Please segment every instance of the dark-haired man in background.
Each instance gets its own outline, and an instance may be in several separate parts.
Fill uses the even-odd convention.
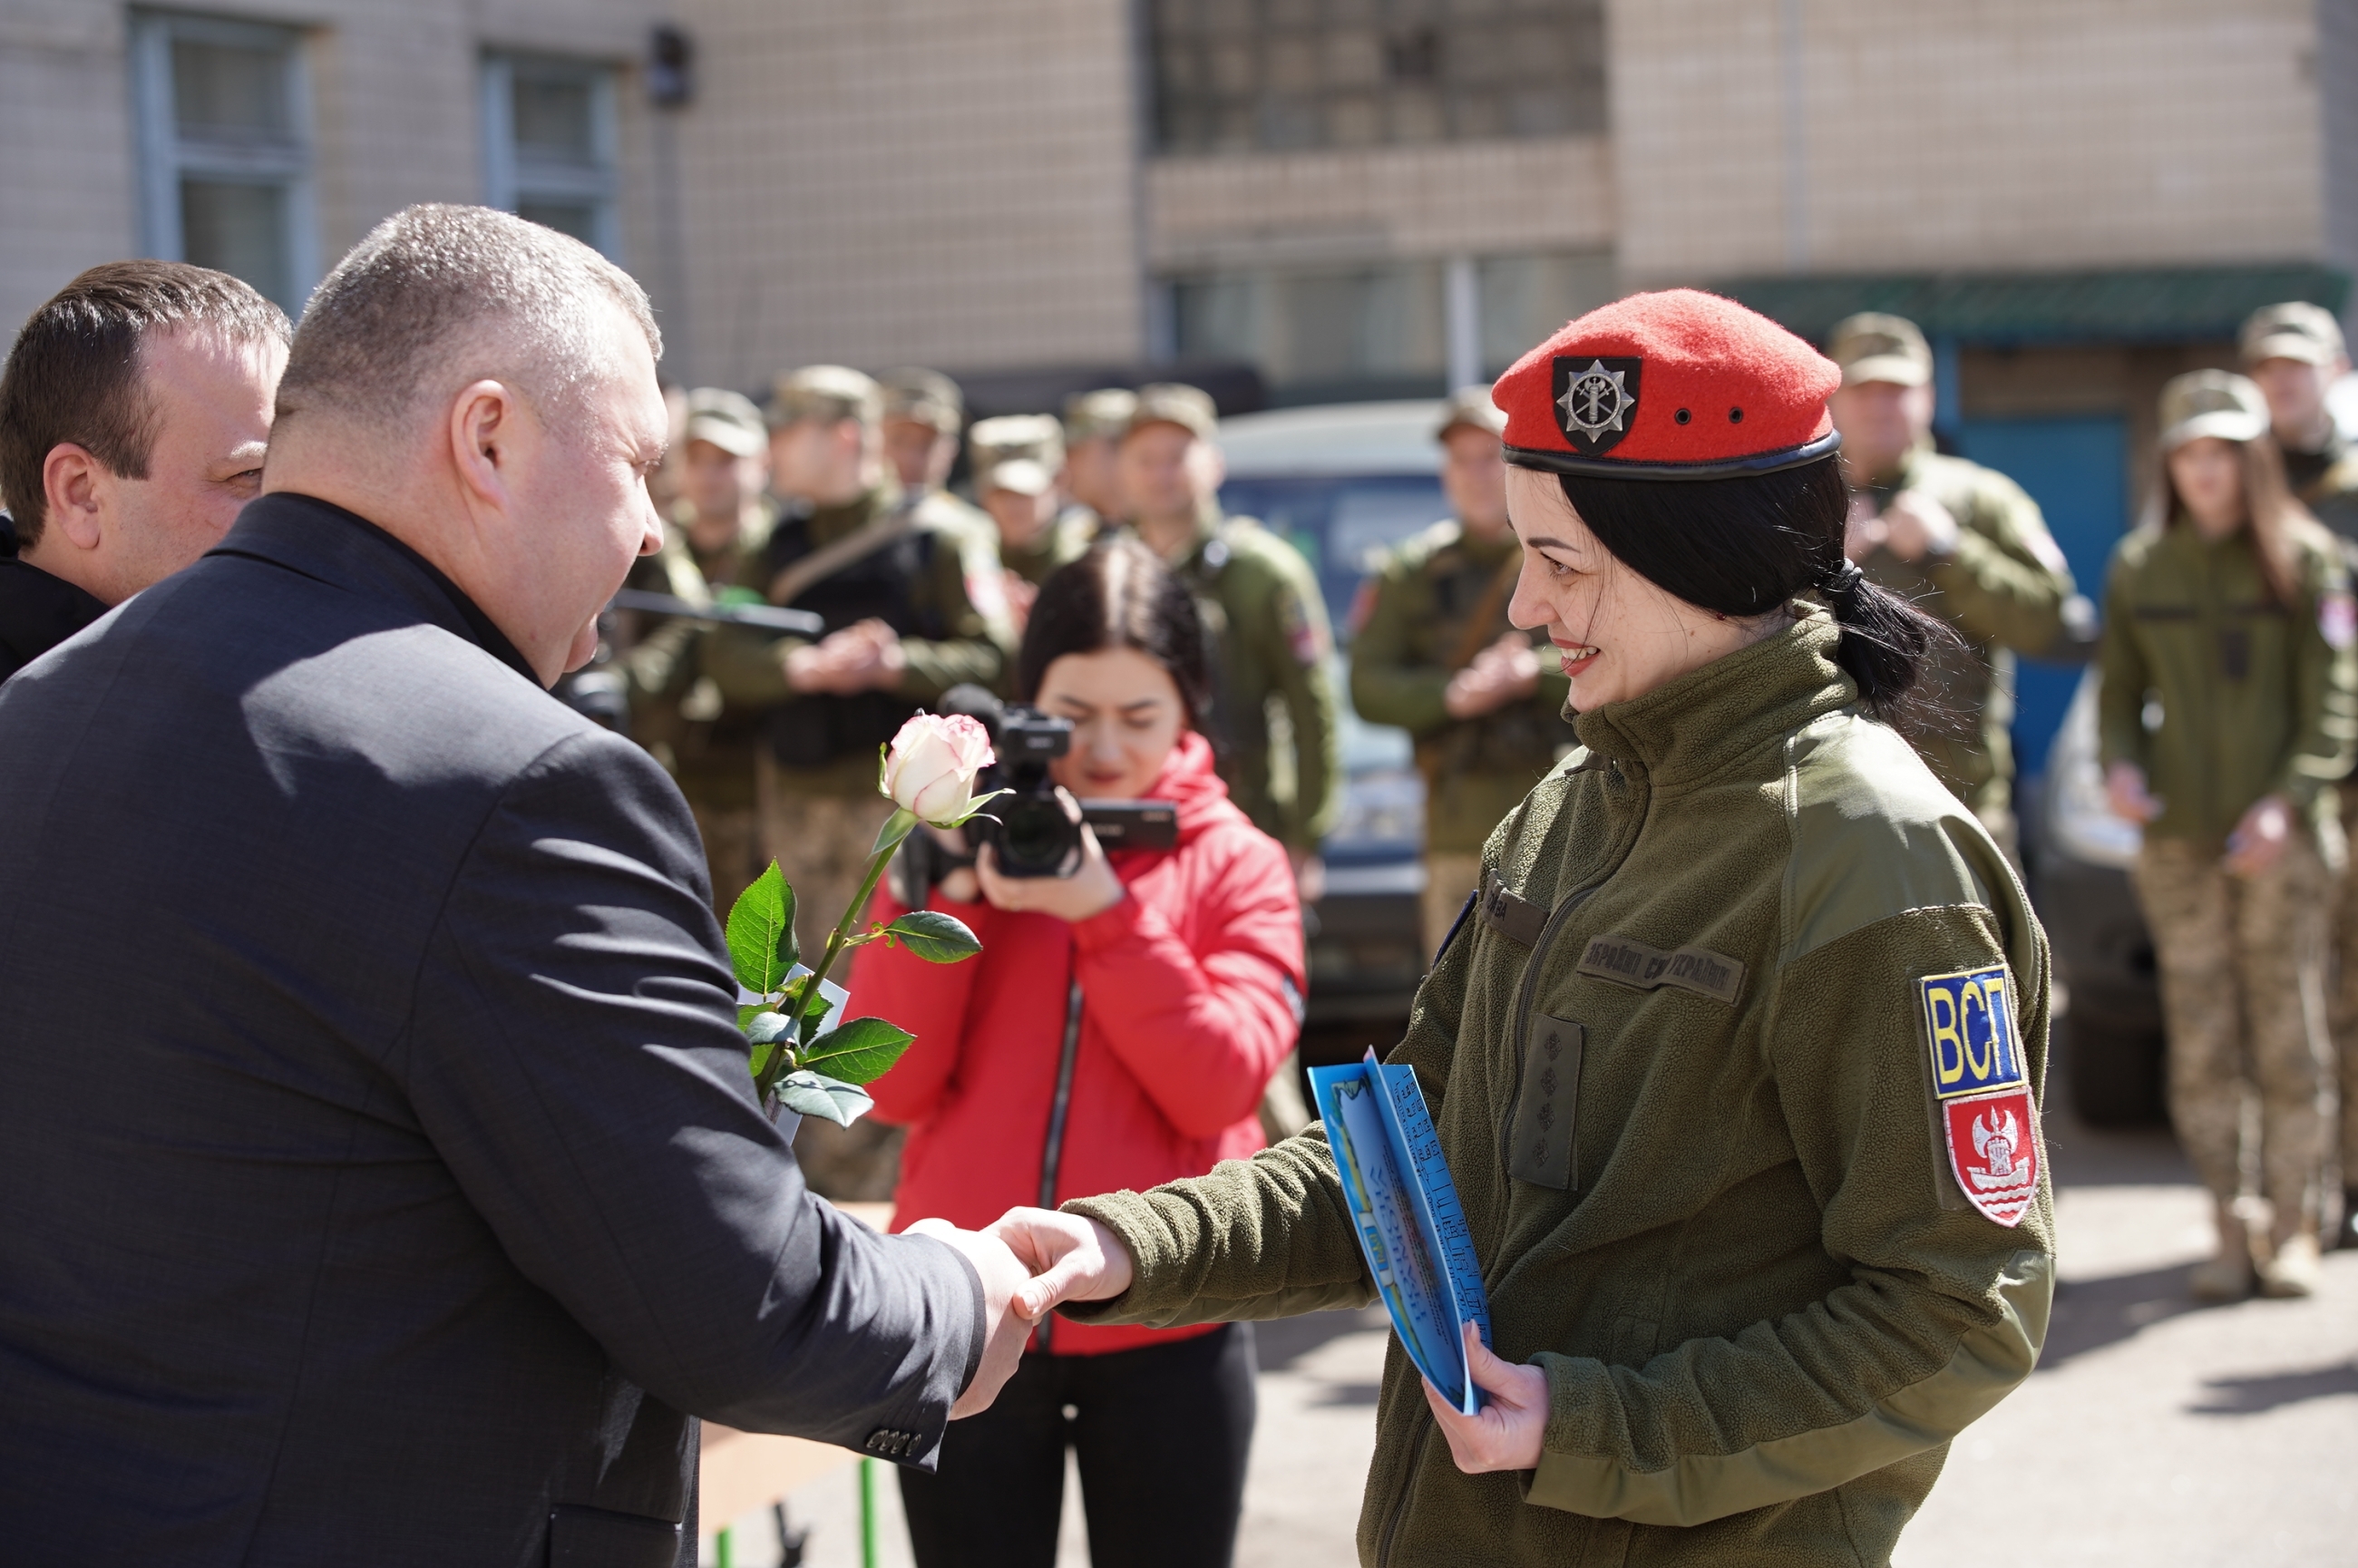
[[[280,309],[234,276],[186,264],[139,259],[89,268],[34,312],[18,334],[0,380],[0,490],[14,524],[0,535],[0,679],[4,679],[133,594],[190,564],[222,537],[243,504],[256,494],[290,328]]]

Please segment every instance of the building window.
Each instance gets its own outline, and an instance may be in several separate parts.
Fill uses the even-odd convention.
[[[1170,154],[1205,154],[1589,134],[1604,129],[1606,81],[1603,0],[1497,0],[1476,6],[1435,0],[1150,0],[1150,36],[1158,149]]]
[[[134,17],[132,59],[139,140],[145,246],[151,255],[212,267],[239,276],[294,315],[318,276],[318,251],[310,188],[309,104],[301,35],[292,29],[216,18],[143,14]]]
[[[600,64],[539,56],[496,54],[487,58],[482,70],[485,201],[581,240],[610,257],[619,259],[617,94],[614,70]]]

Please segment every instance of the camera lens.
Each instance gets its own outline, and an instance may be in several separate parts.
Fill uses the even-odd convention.
[[[1055,876],[1079,842],[1077,827],[1067,818],[1060,803],[1052,794],[1024,795],[1003,800],[999,814],[1001,825],[998,836],[998,852],[1003,871],[1011,876]]]

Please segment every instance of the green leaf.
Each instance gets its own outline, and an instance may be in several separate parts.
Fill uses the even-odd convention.
[[[922,909],[906,912],[885,927],[886,935],[899,939],[918,957],[936,964],[954,963],[976,955],[981,950],[980,943],[968,927],[954,916],[939,911]]]
[[[755,881],[733,903],[726,925],[726,937],[737,979],[746,989],[766,997],[780,988],[798,957],[794,930],[795,897],[774,860]]]
[[[759,1043],[752,1044],[749,1055],[749,1066],[752,1076],[758,1085],[772,1064],[773,1059],[783,1047],[779,1043]]]
[[[773,1008],[768,1000],[743,1005],[736,1011],[741,1032],[747,1030],[756,1017]]]
[[[871,849],[871,858],[882,858],[895,850],[917,826],[918,818],[896,805],[892,816],[881,826]]]
[[[818,1116],[845,1128],[873,1107],[873,1099],[858,1087],[808,1070],[798,1070],[780,1079],[777,1093],[783,1106],[804,1116]]]
[[[808,1068],[824,1067],[828,1074],[855,1086],[870,1083],[892,1067],[914,1037],[884,1019],[867,1017],[853,1020],[816,1038],[800,1054],[800,1065]]]
[[[788,1015],[772,1011],[758,1011],[752,1019],[743,1025],[743,1031],[748,1040],[758,1044],[765,1044],[777,1041],[790,1031],[793,1021]]]

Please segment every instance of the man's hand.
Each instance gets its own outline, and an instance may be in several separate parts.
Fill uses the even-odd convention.
[[[1034,1321],[1065,1302],[1110,1299],[1130,1289],[1135,1270],[1130,1254],[1115,1234],[1100,1223],[1076,1216],[1036,1208],[1017,1207],[986,1228],[984,1234],[1001,1239],[1034,1276],[1020,1289],[1016,1311]]]
[[[2247,878],[2262,873],[2283,855],[2292,830],[2291,812],[2282,796],[2271,794],[2252,803],[2227,838],[2229,851],[2223,863],[2231,875]]]
[[[1017,1368],[1033,1324],[1016,1310],[1016,1293],[1026,1285],[1030,1273],[1007,1245],[987,1232],[965,1232],[938,1218],[927,1217],[911,1224],[906,1234],[925,1236],[958,1249],[973,1265],[983,1284],[987,1338],[985,1349],[974,1377],[951,1408],[952,1420],[985,1411]]]
[[[1491,1397],[1479,1412],[1470,1416],[1458,1412],[1429,1380],[1423,1389],[1458,1469],[1467,1474],[1533,1469],[1540,1461],[1549,1406],[1546,1375],[1537,1367],[1506,1364],[1481,1343],[1475,1325],[1468,1321],[1462,1329],[1473,1381]]]
[[[897,633],[885,622],[871,618],[830,634],[820,642],[795,648],[787,654],[783,667],[789,685],[803,694],[850,695],[871,689],[892,689],[907,665]]]
[[[2106,802],[2114,815],[2141,825],[2153,820],[2162,810],[2161,804],[2149,795],[2144,773],[2135,764],[2123,760],[2110,763],[2105,775]]]
[[[1894,496],[1881,514],[1884,546],[1901,560],[1914,563],[1930,557],[1945,557],[1953,553],[1961,527],[1944,504],[1925,492],[1910,490]]]
[[[1508,633],[1479,654],[1452,678],[1444,693],[1444,708],[1452,718],[1463,719],[1477,717],[1535,694],[1541,668],[1538,654],[1521,633]]]

